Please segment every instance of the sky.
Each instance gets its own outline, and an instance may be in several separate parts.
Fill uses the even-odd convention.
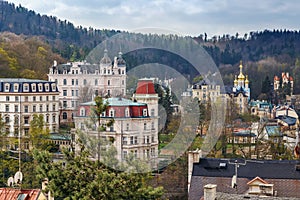
[[[237,32],[241,36],[252,31],[257,31],[279,29],[300,30],[300,1],[296,0],[290,0],[286,1],[282,0],[51,0],[7,0],[10,2],[27,8],[43,15],[55,16],[60,19],[69,21],[76,26],[91,27],[98,29],[111,29],[134,32],[168,33],[189,36],[197,36],[201,34],[207,33],[208,37],[226,34],[235,35]]]

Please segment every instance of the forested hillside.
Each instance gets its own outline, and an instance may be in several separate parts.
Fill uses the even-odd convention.
[[[25,8],[20,5],[15,5],[4,1],[0,1],[0,25],[1,39],[0,54],[2,54],[0,66],[1,69],[0,76],[4,77],[9,76],[23,76],[29,73],[24,73],[24,69],[31,70],[32,77],[46,77],[47,70],[55,58],[60,62],[72,61],[85,59],[86,56],[94,47],[107,38],[119,32],[114,30],[97,30],[92,28],[76,27],[71,23],[65,20],[58,19],[54,16],[49,16],[41,15]],[[295,85],[295,92],[300,94],[300,32],[288,30],[267,30],[263,31],[254,31],[240,36],[238,32],[235,36],[227,35],[209,37],[205,32],[194,38],[212,57],[220,70],[225,84],[232,84],[235,75],[239,71],[238,65],[242,59],[245,72],[249,75],[250,83],[252,90],[251,94],[253,99],[259,97],[265,90],[262,86],[263,81],[268,80],[272,81],[274,75],[280,75],[283,71],[288,72],[294,77]],[[144,42],[168,42],[170,37],[154,35],[143,35]],[[127,63],[130,69],[135,63],[141,63],[141,60],[134,60],[131,56]],[[158,57],[151,52],[145,57]],[[10,32],[16,34],[15,35],[2,32]],[[176,65],[173,60],[171,65]],[[138,59],[145,59],[140,56]],[[193,77],[194,73],[189,75]]]

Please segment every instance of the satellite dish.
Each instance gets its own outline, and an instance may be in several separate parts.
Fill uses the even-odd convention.
[[[14,178],[13,177],[9,177],[7,183],[8,187],[12,187],[14,182]]]
[[[21,184],[23,177],[22,172],[18,171],[18,173],[17,171],[14,177],[14,182],[17,184]]]
[[[232,188],[237,188],[237,176],[235,175],[233,175],[231,185]]]

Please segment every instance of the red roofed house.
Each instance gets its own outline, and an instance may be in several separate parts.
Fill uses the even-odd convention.
[[[3,200],[47,200],[46,196],[43,194],[41,189],[26,189],[8,188],[0,188],[0,199]]]
[[[280,79],[279,77],[275,75],[274,78],[274,91],[278,90],[279,88],[284,86],[286,84],[290,83],[291,87],[291,94],[293,94],[293,86],[294,84],[292,75],[291,77],[288,72],[284,73],[286,72],[282,72],[281,77]],[[280,86],[280,80],[282,80],[282,84]]]

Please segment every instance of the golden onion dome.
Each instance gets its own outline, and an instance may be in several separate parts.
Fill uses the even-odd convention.
[[[240,74],[238,76],[239,81],[240,80],[244,80],[245,78],[245,77],[242,72],[242,67],[243,69],[242,62],[241,60],[239,67],[240,69]]]

